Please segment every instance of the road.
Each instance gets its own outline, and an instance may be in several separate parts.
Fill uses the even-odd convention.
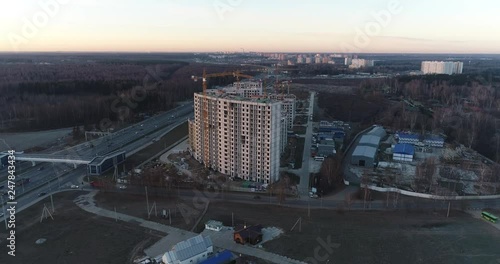
[[[310,161],[310,150],[312,146],[313,121],[309,119],[310,116],[313,115],[315,92],[311,92],[309,102],[308,117],[307,129],[306,130],[304,147],[303,156],[302,168],[296,172],[300,175],[299,194],[301,196],[308,196],[309,190]]]
[[[77,145],[70,148],[52,153],[55,155],[65,155],[86,157],[100,155],[102,156],[115,151],[126,151],[129,156],[153,143],[153,141],[193,116],[193,103],[188,103],[172,110],[147,119],[140,123],[128,127],[104,137]],[[30,162],[22,162],[16,164],[16,169],[21,166],[26,172],[16,175],[16,179],[30,179],[29,183],[20,186],[16,186],[16,196],[22,196],[15,198],[21,206],[24,200],[30,201],[40,193],[44,192],[48,193],[55,190],[60,186],[75,184],[80,185],[78,178],[86,174],[86,165],[77,166],[75,169],[72,164],[54,163],[42,163],[30,168],[26,164],[30,165]],[[7,174],[7,170],[2,170],[1,172],[0,192],[7,192],[6,182]],[[30,193],[36,189],[36,193]],[[8,198],[5,194],[2,198]]]

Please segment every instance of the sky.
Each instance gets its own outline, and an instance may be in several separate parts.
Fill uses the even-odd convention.
[[[496,0],[348,0],[131,0],[0,0],[0,51],[28,52],[32,51],[147,52],[233,52],[246,51],[269,52],[319,52],[380,53],[500,53],[500,1]]]

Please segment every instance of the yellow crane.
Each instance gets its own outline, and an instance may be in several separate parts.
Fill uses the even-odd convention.
[[[246,78],[253,78],[253,76],[248,75],[244,74],[239,71],[228,72],[214,73],[207,74],[205,68],[203,71],[203,76],[199,77],[193,75],[191,78],[192,80],[196,81],[201,78],[202,79],[203,95],[203,102],[201,106],[203,115],[203,142],[203,162],[206,168],[211,167],[210,163],[210,159],[211,153],[209,153],[210,147],[210,135],[209,131],[212,127],[210,125],[208,118],[209,101],[206,96],[207,86],[207,78],[222,77],[231,76],[236,77],[237,83],[238,81],[237,87],[239,88],[239,77]]]

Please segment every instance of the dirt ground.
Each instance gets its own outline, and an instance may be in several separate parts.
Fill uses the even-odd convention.
[[[150,196],[148,201],[151,209],[156,201],[157,215],[156,217],[154,210],[153,210],[149,220],[170,226],[170,219],[172,226],[186,230],[190,230],[202,213],[203,209],[197,209],[191,199],[186,201],[173,197],[158,197]],[[134,195],[115,193],[106,193],[100,192],[95,196],[98,206],[110,210],[114,210],[115,206],[117,211],[118,212],[145,219],[148,219],[146,199],[144,195]],[[160,217],[164,208],[167,212],[170,208],[171,215],[171,219]],[[184,217],[187,215],[191,217]]]
[[[445,218],[442,213],[380,212],[342,212],[323,210],[311,210],[311,219],[307,215],[307,209],[295,209],[263,205],[246,205],[224,202],[212,202],[201,223],[211,219],[222,221],[226,225],[231,225],[231,213],[234,213],[234,223],[251,225],[256,224],[281,227],[286,233],[278,239],[263,244],[265,250],[302,260],[313,257],[316,248],[321,246],[321,240],[327,242],[329,236],[331,242],[338,245],[329,255],[330,263],[448,263],[452,264],[461,263],[500,263],[500,251],[498,246],[500,242],[500,232],[489,225],[462,212],[454,212],[450,218]],[[289,231],[297,221],[302,216],[302,233],[298,229],[298,225],[293,231]],[[320,250],[320,256],[329,251]]]
[[[73,199],[84,192],[69,192],[53,195],[55,209],[54,220],[48,218],[39,223],[44,202],[50,210],[50,197],[16,215],[16,257],[7,256],[6,239],[7,235],[4,228],[0,228],[0,263],[95,263],[131,263],[135,254],[142,255],[143,248],[147,248],[165,235],[152,233],[138,226],[121,222],[117,223],[111,219],[100,217],[86,212],[72,203]],[[47,239],[45,243],[40,245],[34,243],[41,238]]]

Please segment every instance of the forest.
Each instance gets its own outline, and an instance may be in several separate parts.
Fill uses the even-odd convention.
[[[366,80],[360,86],[360,97],[382,102],[388,100],[392,103],[386,105],[385,109],[378,114],[374,121],[380,124],[395,130],[408,130],[423,133],[431,132],[446,135],[448,143],[459,143],[473,149],[494,160],[499,161],[500,132],[498,134],[498,119],[500,115],[500,95],[499,90],[500,76],[499,72],[489,71],[479,75],[468,74],[452,76],[445,75],[423,76],[409,76],[391,79],[379,80]]]
[[[180,61],[150,60],[142,63],[121,59],[109,59],[103,61],[51,63],[17,62],[0,64],[0,90],[3,94],[0,98],[0,131],[23,131],[42,130],[66,127],[83,126],[87,128],[99,128],[98,123],[105,118],[116,122],[120,121],[126,123],[134,121],[145,114],[150,115],[171,109],[175,106],[176,102],[192,99],[193,93],[201,91],[201,82],[195,82],[191,79],[192,75],[201,75],[204,67],[209,72],[217,72],[234,69],[230,66],[192,64]],[[231,82],[231,78],[212,80],[212,84],[223,84]],[[122,109],[126,109],[127,113],[123,114]]]

